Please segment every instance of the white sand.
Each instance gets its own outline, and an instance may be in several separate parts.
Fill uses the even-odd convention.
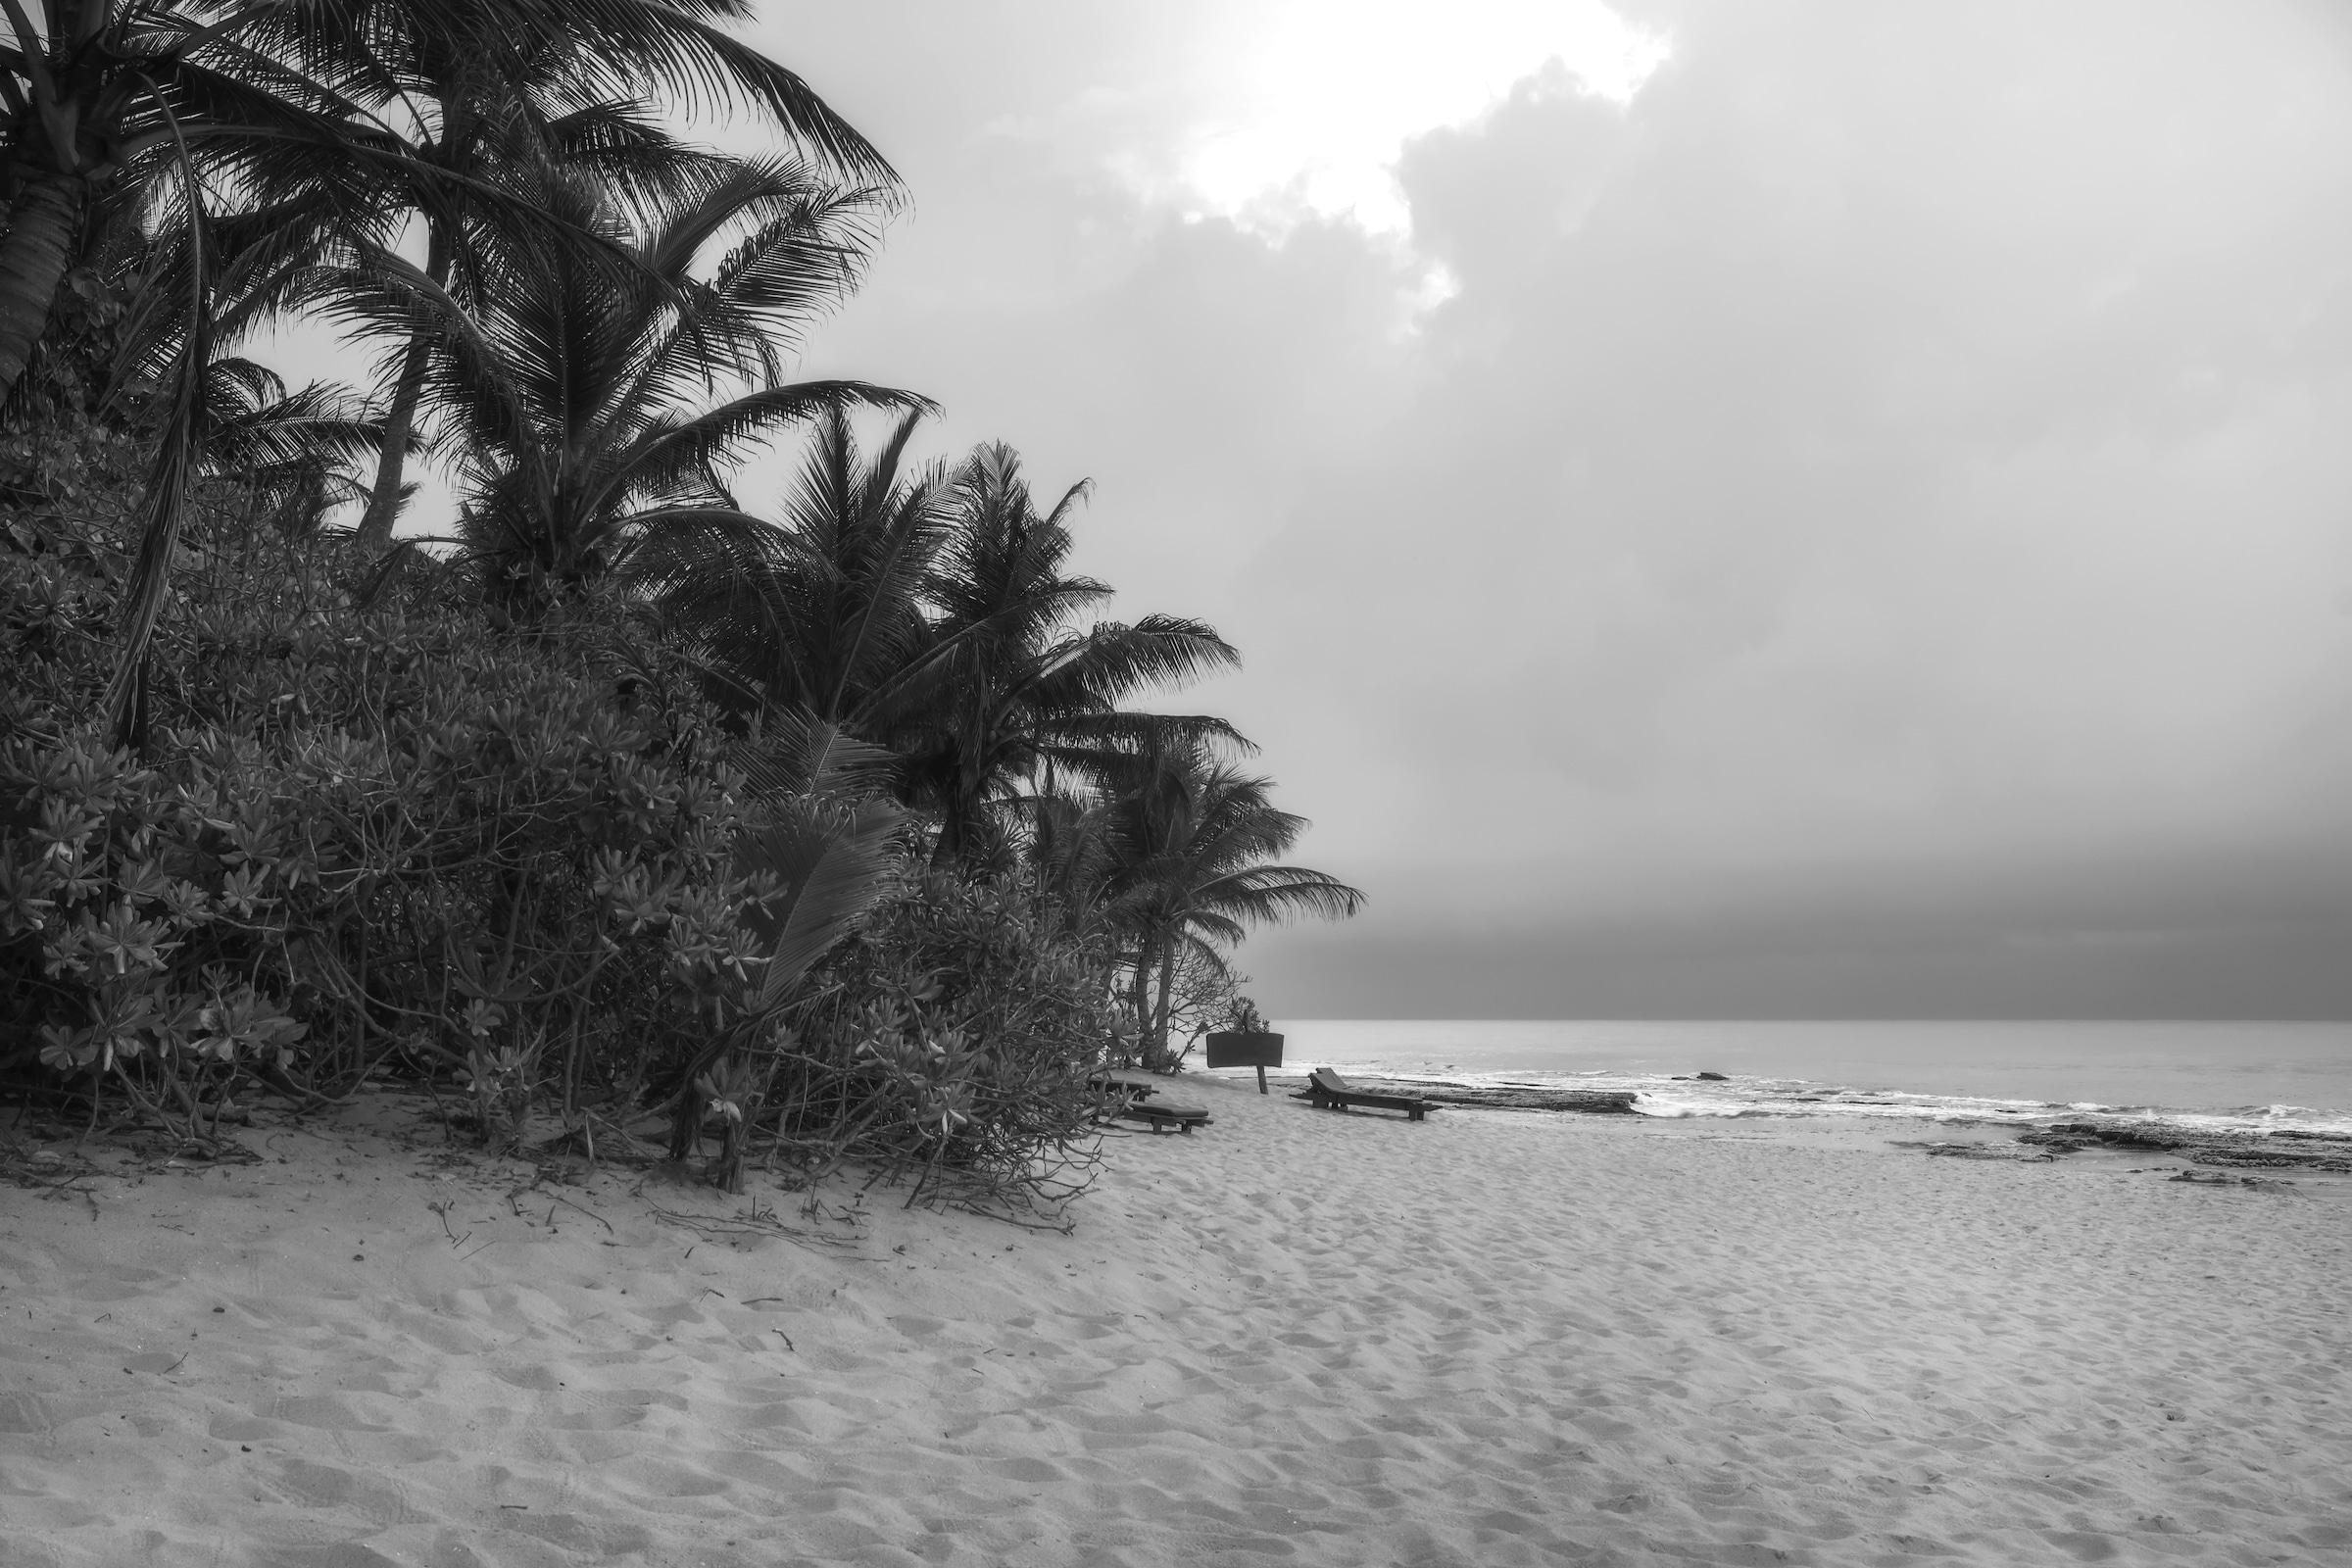
[[[507,1198],[523,1165],[454,1171],[359,1132],[253,1131],[270,1163],[210,1171],[118,1162],[81,1197],[0,1187],[0,1565],[318,1565],[1331,1563],[2312,1563],[2352,1561],[2352,1197],[2176,1185],[2124,1164],[2020,1166],[1932,1159],[1860,1139],[1809,1141],[1604,1118],[1446,1110],[1425,1123],[1320,1112],[1227,1082],[1192,1082],[1218,1121],[1194,1137],[1124,1137],[1071,1237],[916,1211],[878,1191],[841,1248],[708,1241],[652,1217],[647,1202],[725,1216],[747,1201],[616,1176]],[[757,1195],[796,1220],[797,1198]]]

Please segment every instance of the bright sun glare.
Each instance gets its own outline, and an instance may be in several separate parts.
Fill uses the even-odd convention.
[[[1590,91],[1626,102],[1668,54],[1665,39],[1638,30],[1596,0],[1309,0],[1248,7],[1219,31],[1219,85],[1182,149],[1174,177],[1194,209],[1260,223],[1282,224],[1285,216],[1350,214],[1368,230],[1398,234],[1410,220],[1391,171],[1408,137],[1474,118],[1555,59]]]

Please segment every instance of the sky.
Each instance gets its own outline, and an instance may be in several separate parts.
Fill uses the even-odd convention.
[[[1240,957],[1269,1017],[2352,1016],[2352,13],[2322,0],[1634,3],[977,0],[833,5],[764,0],[752,33],[882,147],[912,192],[860,292],[812,336],[802,369],[910,386],[944,404],[931,451],[1008,440],[1044,490],[1092,477],[1077,564],[1122,589],[1114,614],[1198,614],[1242,648],[1247,665],[1167,705],[1225,713],[1257,741],[1281,804],[1314,820],[1295,858],[1365,889],[1361,917],[1257,935]],[[756,511],[786,467],[755,463],[738,490]]]

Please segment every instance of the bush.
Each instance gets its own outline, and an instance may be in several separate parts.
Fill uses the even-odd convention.
[[[763,1054],[763,1120],[781,1153],[812,1177],[848,1159],[910,1180],[908,1202],[928,1200],[998,1212],[1039,1213],[1083,1189],[1097,1157],[1096,1126],[1108,1106],[1107,1095],[1090,1084],[1123,1026],[1110,990],[1111,958],[1105,947],[1066,936],[1033,887],[1018,879],[968,882],[941,874],[908,887],[887,903],[818,971],[790,1036]]]
[[[109,749],[89,718],[110,669],[124,552],[89,517],[18,508],[0,551],[0,652],[12,672],[0,716],[0,1080],[99,1116],[108,1095],[183,1141],[207,1142],[238,1098],[261,1086],[312,1102],[344,1095],[373,1070],[466,1083],[485,1139],[519,1145],[534,1103],[555,1102],[564,1137],[590,1154],[643,1100],[674,1105],[672,1152],[684,1156],[711,1119],[722,1137],[710,1176],[734,1189],[757,1152],[810,1176],[856,1161],[910,1183],[909,1199],[1033,1215],[1085,1186],[1106,1099],[1087,1079],[1124,1035],[1103,947],[1071,934],[1029,884],[937,878],[899,890],[799,986],[767,985],[771,952],[814,961],[889,880],[894,812],[775,763],[790,744],[759,752],[768,796],[754,799],[734,761],[761,743],[731,734],[624,599],[587,596],[523,631],[438,597],[450,583],[416,560],[365,611],[352,605],[371,567],[331,545],[280,537],[215,500],[191,524],[146,688],[144,751]]]
[[[326,576],[336,557],[263,539],[196,535],[177,612],[158,634],[148,758],[108,750],[86,719],[105,680],[120,559],[103,536],[47,520],[34,553],[0,556],[0,649],[15,676],[0,705],[0,1071],[23,1078],[36,1062],[89,1089],[110,1083],[177,1132],[193,1136],[245,1078],[333,1096],[384,1061],[469,1078],[486,1130],[513,1139],[536,1086],[557,1087],[567,1124],[588,1135],[587,1104],[628,1101],[707,1031],[738,1019],[760,958],[737,914],[774,879],[734,875],[729,855],[745,808],[721,733],[676,670],[621,631],[620,606],[592,604],[528,638],[496,633],[473,612],[435,606],[429,580],[405,584],[383,608],[361,613]]]

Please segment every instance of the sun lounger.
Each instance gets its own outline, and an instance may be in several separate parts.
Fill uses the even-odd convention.
[[[1430,1102],[1411,1097],[1364,1093],[1355,1089],[1337,1073],[1325,1068],[1316,1068],[1310,1074],[1307,1087],[1291,1097],[1308,1100],[1319,1108],[1330,1108],[1344,1111],[1353,1106],[1405,1111],[1409,1120],[1420,1121],[1435,1105]]]
[[[1188,1135],[1196,1126],[1208,1125],[1212,1120],[1206,1107],[1194,1105],[1157,1104],[1143,1101],[1131,1102],[1117,1113],[1123,1117],[1148,1123],[1154,1134],[1171,1130]]]
[[[1106,1115],[1146,1122],[1155,1134],[1166,1131],[1189,1134],[1195,1126],[1209,1125],[1212,1119],[1205,1106],[1154,1102],[1160,1091],[1157,1086],[1121,1073],[1103,1072],[1089,1076],[1089,1086],[1115,1101],[1115,1106],[1107,1110]]]

